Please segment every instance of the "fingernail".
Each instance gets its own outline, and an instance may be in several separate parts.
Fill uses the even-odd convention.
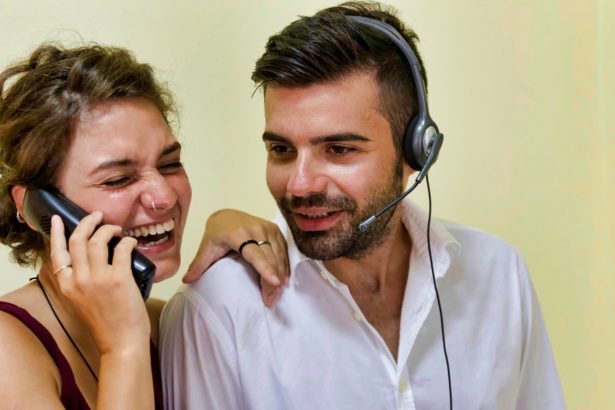
[[[273,285],[280,285],[280,281],[277,275],[273,274],[270,276],[270,280]]]
[[[266,297],[265,295],[264,302],[266,307],[271,308],[273,304],[272,305],[271,295],[267,295]]]

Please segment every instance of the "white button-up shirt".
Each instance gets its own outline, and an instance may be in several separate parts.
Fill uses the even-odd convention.
[[[291,269],[291,281],[274,308],[268,309],[262,304],[257,275],[240,257],[227,257],[217,263],[195,284],[181,289],[167,304],[161,319],[161,357],[166,407],[170,409],[299,409],[348,410],[367,409],[448,409],[448,386],[438,311],[431,276],[426,238],[426,214],[406,202],[403,206],[403,222],[412,239],[409,273],[402,307],[399,348],[395,358],[378,332],[366,319],[346,286],[335,278],[321,262],[307,258],[298,251],[282,218],[277,221],[288,238]],[[502,240],[478,230],[440,221],[433,221],[431,235],[434,267],[443,308],[446,340],[452,376],[453,404],[456,409],[561,409],[565,407],[557,373],[540,309],[524,264],[517,252]]]

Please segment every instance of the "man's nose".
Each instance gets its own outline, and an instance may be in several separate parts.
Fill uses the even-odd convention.
[[[287,190],[289,194],[299,197],[302,197],[314,192],[322,192],[326,186],[326,178],[320,164],[308,155],[299,155],[293,166],[293,168],[287,184]]]

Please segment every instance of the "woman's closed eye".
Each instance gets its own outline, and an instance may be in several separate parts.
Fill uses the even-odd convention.
[[[129,184],[134,180],[134,176],[120,176],[116,177],[110,178],[102,182],[102,186],[110,188],[117,188],[125,186]]]
[[[163,174],[171,174],[183,169],[184,166],[182,162],[178,160],[174,161],[173,161],[159,165],[158,167],[159,171]]]

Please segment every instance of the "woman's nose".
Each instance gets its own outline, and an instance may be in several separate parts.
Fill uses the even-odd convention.
[[[168,210],[174,206],[177,200],[177,195],[170,185],[162,175],[155,175],[148,183],[147,187],[141,195],[141,203],[144,208],[157,212]]]

